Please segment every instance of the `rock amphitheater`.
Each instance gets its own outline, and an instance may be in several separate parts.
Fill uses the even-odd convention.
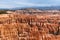
[[[48,14],[43,15],[39,14],[33,15],[35,14],[30,15],[32,14],[26,15],[28,14],[16,14],[18,13],[14,14],[13,13],[11,14],[0,14],[0,40],[60,40],[60,15],[56,14],[52,15],[54,14],[50,15],[46,15]]]

